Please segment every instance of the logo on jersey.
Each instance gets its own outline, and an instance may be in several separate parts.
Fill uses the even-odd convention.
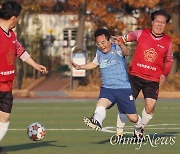
[[[158,47],[160,47],[160,48],[164,49],[164,46],[163,46],[159,44],[158,43]]]
[[[152,48],[149,49],[144,52],[144,56],[145,60],[150,62],[154,62],[157,57],[157,52]]]
[[[14,63],[14,53],[12,49],[10,49],[6,56],[7,61],[8,65],[13,65]]]

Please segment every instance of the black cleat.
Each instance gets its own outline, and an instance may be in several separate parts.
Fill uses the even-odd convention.
[[[102,128],[102,127],[98,121],[92,118],[87,118],[89,117],[84,116],[83,121],[85,124],[86,125],[96,130],[96,131],[100,131]]]
[[[138,134],[137,135],[134,129],[134,133],[133,138],[134,138],[136,142],[144,142],[145,140],[144,128],[141,128],[141,132]]]

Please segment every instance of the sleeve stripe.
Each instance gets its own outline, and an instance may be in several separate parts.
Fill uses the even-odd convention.
[[[123,43],[127,43],[128,41],[128,35],[124,35],[120,37],[119,40]]]

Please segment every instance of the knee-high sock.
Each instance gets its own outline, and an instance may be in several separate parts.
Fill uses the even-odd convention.
[[[2,140],[5,135],[7,131],[9,126],[9,122],[5,123],[0,122],[0,142]]]
[[[137,133],[137,135],[141,133],[142,125],[142,120],[140,116],[138,114],[138,121],[136,123],[132,123],[134,127],[135,133],[136,135]]]
[[[153,114],[147,114],[145,110],[145,107],[142,112],[142,123],[143,127],[145,127],[153,117]]]
[[[116,127],[117,134],[122,134],[126,123],[128,118],[127,118],[126,114],[118,113],[117,118],[117,129]]]
[[[94,119],[98,121],[102,127],[102,123],[106,116],[106,108],[102,106],[98,106],[98,108],[97,106],[94,114]]]

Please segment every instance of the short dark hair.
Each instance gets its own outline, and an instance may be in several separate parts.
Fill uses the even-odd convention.
[[[154,20],[157,15],[161,15],[165,17],[166,17],[166,23],[168,23],[170,21],[171,17],[169,14],[170,13],[168,13],[164,10],[160,9],[162,10],[157,10],[151,14],[151,20],[154,21]]]
[[[19,16],[22,9],[21,5],[20,4],[16,2],[11,0],[12,1],[7,1],[3,3],[1,8],[0,9],[0,18],[6,20],[10,19],[12,16],[18,17]]]
[[[106,38],[109,42],[109,40],[111,36],[107,29],[101,28],[100,28],[96,30],[95,34],[95,38],[101,35],[105,35]]]

